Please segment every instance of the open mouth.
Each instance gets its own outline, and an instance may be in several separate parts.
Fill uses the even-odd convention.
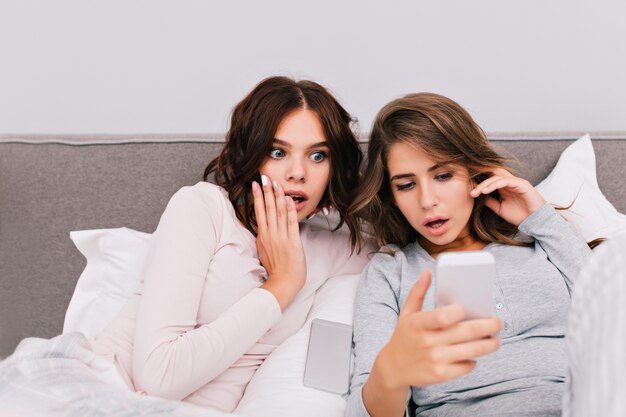
[[[305,201],[305,197],[301,195],[294,195],[286,194],[290,197],[291,197],[295,204],[297,204],[301,203]]]
[[[299,211],[303,209],[306,205],[307,199],[308,201],[308,196],[304,192],[297,190],[286,190],[284,195],[291,197],[291,198],[294,202],[296,210]]]
[[[422,224],[428,231],[430,233],[436,236],[446,233],[448,228],[449,218],[442,217],[438,216],[434,216],[423,219]]]
[[[448,220],[446,219],[440,219],[432,221],[426,223],[425,226],[429,228],[436,229],[437,229],[443,226]]]

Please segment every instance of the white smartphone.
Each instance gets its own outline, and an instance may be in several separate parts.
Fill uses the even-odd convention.
[[[493,287],[496,276],[495,260],[492,254],[486,251],[465,251],[463,252],[449,252],[441,254],[437,260],[435,276],[436,307],[452,304],[459,304],[464,307],[466,314],[466,319],[493,317],[492,310],[494,304]]]
[[[314,319],[311,324],[311,328],[304,374],[304,385],[310,387],[334,393],[341,394],[348,392],[349,386],[352,345],[352,326],[346,324],[320,319]]]

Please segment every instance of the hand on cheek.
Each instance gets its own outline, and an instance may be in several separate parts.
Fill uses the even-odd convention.
[[[285,195],[281,187],[275,182],[271,183],[269,178],[262,176],[262,187],[254,181],[252,185],[255,214],[257,222],[257,247],[261,263],[267,271],[268,279],[261,287],[272,292],[276,297],[283,311],[304,285],[306,278],[306,261],[299,231],[299,225],[295,205],[292,199]]]
[[[485,194],[485,205],[505,220],[513,225],[518,226],[531,214],[543,206],[546,202],[536,189],[526,180],[515,176],[503,168],[485,169],[484,172],[493,174],[477,185],[469,194],[475,198]],[[490,194],[497,190],[500,197],[499,199],[493,198]]]

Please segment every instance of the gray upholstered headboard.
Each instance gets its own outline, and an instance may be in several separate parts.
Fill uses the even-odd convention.
[[[153,231],[170,196],[181,186],[193,184],[200,180],[206,164],[221,148],[220,136],[203,135],[93,136],[27,136],[1,135],[0,140],[0,358],[9,355],[21,339],[28,336],[51,337],[61,332],[65,312],[77,280],[86,263],[69,238],[70,230],[119,227],[124,226],[147,232]],[[556,162],[561,151],[579,135],[522,135],[490,135],[492,140],[525,163],[524,175],[534,183],[546,176]],[[623,185],[626,178],[626,134],[592,135],[597,158],[599,183],[604,193],[620,212],[626,212],[626,189]]]

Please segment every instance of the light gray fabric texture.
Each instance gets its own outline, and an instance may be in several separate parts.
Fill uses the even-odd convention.
[[[561,404],[567,367],[566,359],[565,334],[571,292],[579,272],[591,255],[591,250],[572,225],[567,222],[547,203],[527,218],[520,226],[520,235],[525,241],[529,235],[535,240],[533,246],[516,246],[492,243],[484,247],[495,257],[497,274],[493,289],[494,304],[492,313],[503,321],[503,328],[499,334],[502,345],[498,351],[478,359],[476,367],[471,373],[445,383],[412,389],[412,399],[418,405],[416,415],[432,417],[453,416],[560,416]],[[377,354],[391,337],[400,311],[410,290],[425,269],[434,271],[435,260],[415,241],[404,248],[390,245],[375,256],[364,271],[356,294],[354,324],[355,366],[347,412],[348,417],[368,417],[362,401],[361,389],[367,378]],[[433,310],[435,293],[432,284],[424,299],[423,310]]]
[[[201,179],[206,164],[222,149],[219,135],[23,135],[6,135],[0,135],[0,357],[7,357],[22,338],[29,336],[51,337],[61,333],[65,311],[85,261],[68,238],[71,230],[119,227],[124,226],[147,232],[153,231],[168,200],[181,186],[194,184]],[[572,140],[540,140],[540,134],[526,140],[519,136],[512,140],[499,140],[494,142],[524,162],[522,170],[534,184],[544,178],[554,166],[560,154],[578,135],[564,135]],[[607,198],[622,212],[626,212],[626,189],[623,185],[626,173],[626,134],[609,140],[593,140],[597,157],[599,185]]]
[[[585,417],[589,416],[618,417],[624,416],[626,408],[626,323],[626,235],[622,235],[601,244],[590,261],[581,272],[572,296],[572,306],[569,313],[567,333],[568,357],[568,370],[567,387],[563,405],[563,417]]]

